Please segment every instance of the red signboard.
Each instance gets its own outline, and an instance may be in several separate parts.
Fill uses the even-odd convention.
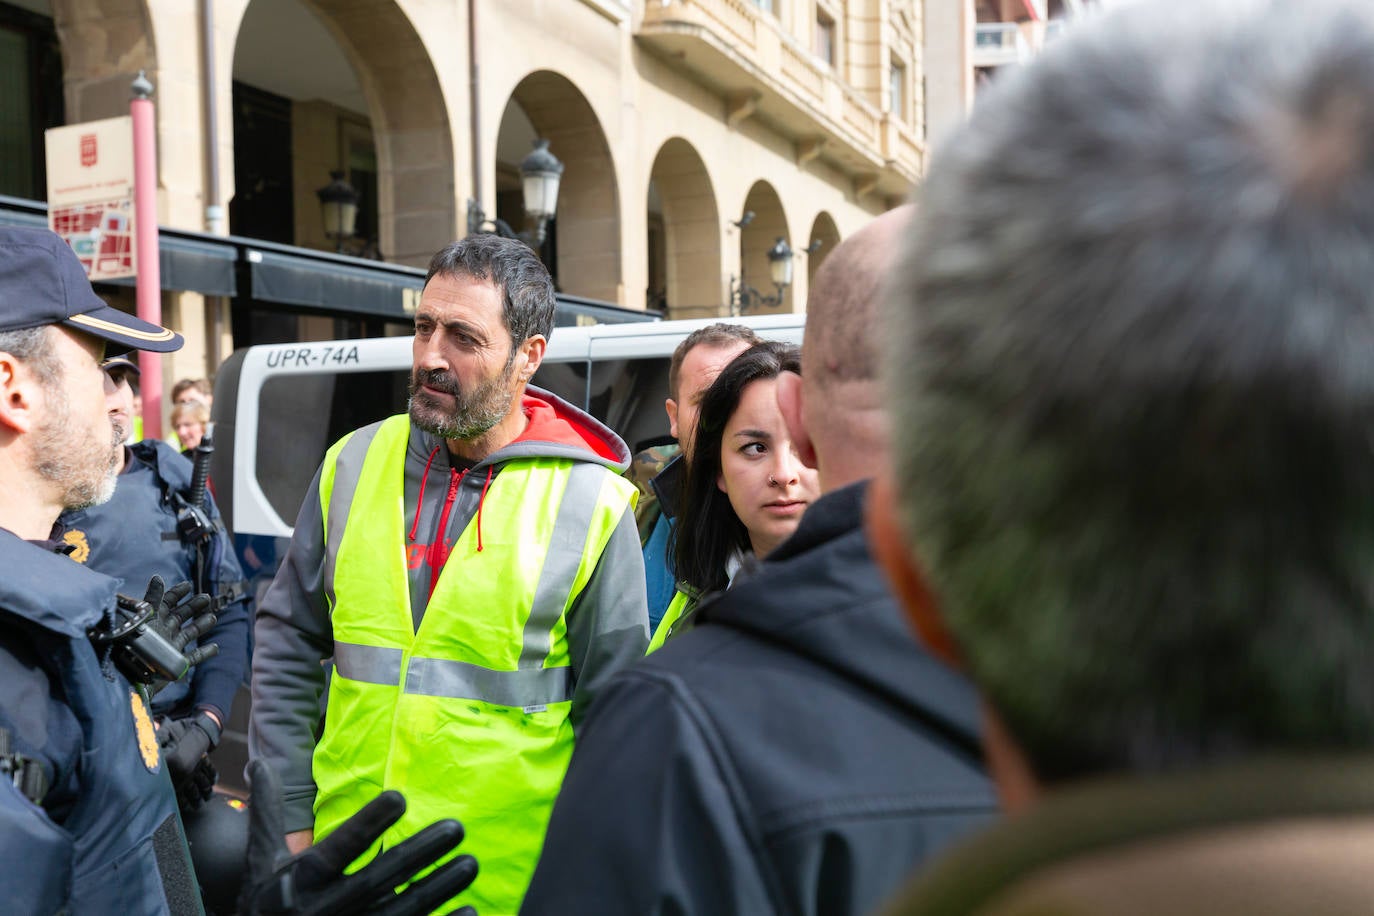
[[[92,281],[134,276],[137,266],[133,196],[133,143],[132,118],[128,116],[49,129],[45,133],[50,227],[71,245]]]
[[[98,162],[97,143],[97,137],[95,133],[83,134],[80,139],[80,161],[82,167],[93,167]]]

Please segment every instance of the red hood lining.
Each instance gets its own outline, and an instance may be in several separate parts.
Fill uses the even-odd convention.
[[[623,459],[612,443],[605,439],[597,430],[573,417],[560,415],[554,405],[540,398],[527,394],[523,396],[521,408],[528,421],[527,427],[511,444],[528,441],[556,442],[560,444],[584,447],[602,459],[613,464],[619,464]]]

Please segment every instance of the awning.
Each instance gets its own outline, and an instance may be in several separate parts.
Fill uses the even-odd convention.
[[[425,275],[421,268],[363,259],[257,239],[159,227],[160,278],[162,289],[198,292],[206,295],[248,298],[257,302],[316,309],[336,315],[368,315],[401,322],[411,321],[418,306]],[[558,325],[642,321],[661,319],[660,312],[628,309],[614,304],[558,293],[555,321]],[[47,204],[0,195],[0,225],[47,227]],[[132,287],[134,280],[130,278],[108,282]],[[240,264],[246,268],[240,278]]]
[[[164,228],[159,231],[160,288],[171,291],[190,291],[213,296],[237,296],[235,263],[239,256],[235,246],[192,237],[188,234]],[[46,204],[10,198],[0,198],[0,225],[46,228],[48,224]],[[123,286],[134,286],[133,277],[105,282]]]
[[[316,254],[305,256],[249,247],[244,256],[250,266],[251,295],[256,300],[316,308],[334,312],[362,313],[400,321],[412,320],[419,298],[419,292],[423,286],[424,272],[416,268],[406,268],[378,263],[364,267],[347,263],[345,258],[322,259]]]
[[[162,289],[195,291],[207,295],[232,297],[238,294],[235,265],[238,253],[234,246],[181,237],[164,230],[159,234],[160,276]]]

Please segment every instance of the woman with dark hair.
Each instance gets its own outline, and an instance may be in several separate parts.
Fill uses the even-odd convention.
[[[650,642],[650,653],[678,630],[704,594],[725,589],[741,566],[763,557],[794,532],[807,506],[820,495],[816,472],[801,463],[776,401],[776,379],[782,371],[800,372],[799,347],[767,340],[741,353],[725,368],[702,396],[694,440],[695,446],[670,547],[678,580],[678,591]]]

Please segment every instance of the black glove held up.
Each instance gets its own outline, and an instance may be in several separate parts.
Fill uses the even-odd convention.
[[[357,872],[345,876],[344,869],[371,846],[405,811],[405,801],[399,792],[385,791],[319,843],[293,857],[286,850],[280,782],[275,771],[261,760],[253,760],[248,769],[252,789],[247,878],[239,909],[246,916],[273,916],[286,913],[295,916],[347,916],[376,913],[385,916],[408,916],[428,913],[470,885],[477,875],[477,861],[470,855],[459,855],[397,894],[395,889],[441,859],[461,842],[464,828],[454,819],[438,821],[384,853]],[[463,907],[450,916],[477,916],[472,907]]]
[[[99,647],[110,644],[114,663],[130,681],[147,685],[150,695],[155,694],[169,683],[184,677],[191,667],[217,654],[219,648],[213,644],[199,646],[188,652],[184,650],[187,644],[210,630],[216,622],[215,614],[209,613],[210,599],[206,594],[189,597],[192,586],[183,582],[168,590],[159,576],[153,576],[142,601],[118,594],[116,621],[111,629],[91,632],[91,639]]]

